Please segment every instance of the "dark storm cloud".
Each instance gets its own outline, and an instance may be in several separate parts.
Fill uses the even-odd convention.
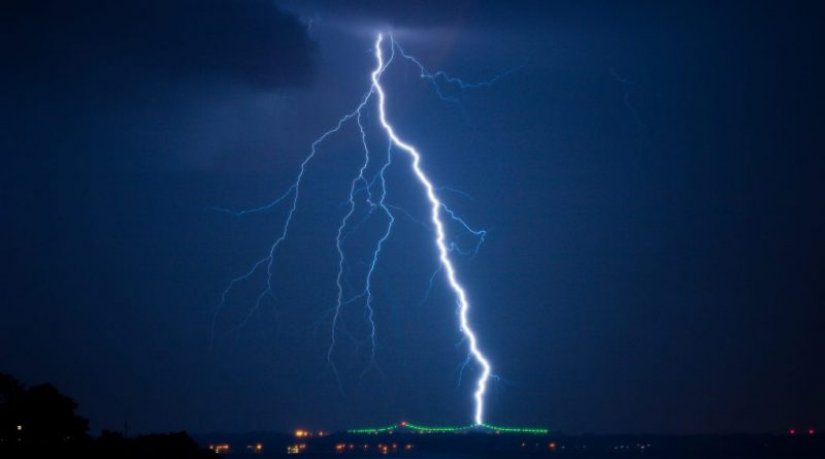
[[[468,0],[445,1],[427,0],[404,2],[390,2],[377,0],[354,2],[302,1],[282,1],[281,4],[290,8],[303,11],[317,11],[321,22],[328,18],[335,17],[358,21],[384,22],[397,26],[418,27],[422,28],[472,24],[492,28],[509,28],[522,27],[527,23],[542,22],[535,14],[545,12],[549,8],[557,10],[561,9],[561,5],[549,5],[545,2],[512,2]]]
[[[638,5],[610,1],[596,0],[580,2],[512,1],[505,2],[492,0],[461,0],[451,1],[427,0],[396,2],[373,0],[354,2],[333,2],[321,0],[283,0],[279,3],[291,11],[299,11],[303,16],[324,23],[337,21],[351,25],[383,26],[400,29],[411,29],[422,30],[444,28],[461,28],[464,33],[473,29],[486,31],[546,30],[550,27],[564,26],[570,18],[591,21],[596,17],[626,16],[628,11],[639,11]]]
[[[479,11],[479,2],[475,1],[463,0],[448,2],[428,0],[411,2],[389,2],[377,1],[345,2],[321,2],[317,1],[301,2],[284,2],[284,4],[303,9],[323,12],[321,20],[325,17],[339,17],[363,21],[376,20],[390,22],[395,25],[428,27],[454,23],[466,19],[467,15]]]
[[[2,31],[7,48],[4,54],[15,70],[33,78],[45,80],[62,79],[89,80],[119,78],[134,73],[156,72],[164,77],[173,76],[208,78],[225,78],[262,88],[303,85],[312,74],[315,45],[307,36],[303,25],[293,16],[279,10],[273,3],[266,0],[231,1],[213,0],[157,0],[117,2],[97,0],[64,1],[56,0],[13,0],[4,6]]]

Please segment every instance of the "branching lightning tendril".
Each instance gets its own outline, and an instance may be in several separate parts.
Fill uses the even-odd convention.
[[[325,132],[312,143],[309,153],[301,163],[295,180],[285,193],[269,203],[254,208],[238,211],[217,209],[238,216],[269,211],[286,201],[290,205],[280,231],[265,257],[259,260],[245,273],[230,280],[222,294],[218,310],[213,319],[213,338],[218,313],[226,304],[234,288],[261,272],[266,276],[266,283],[255,302],[236,329],[244,325],[255,313],[268,297],[275,300],[272,280],[277,251],[288,235],[292,220],[298,206],[303,181],[307,166],[315,157],[321,144],[329,137],[337,133],[350,121],[354,121],[359,130],[364,153],[363,161],[350,184],[348,200],[343,203],[347,208],[337,229],[335,245],[338,256],[338,269],[335,282],[337,289],[336,302],[332,311],[330,344],[327,353],[327,359],[340,386],[333,356],[343,308],[354,302],[364,300],[364,317],[368,324],[370,353],[369,364],[362,372],[362,376],[372,368],[377,369],[376,354],[376,327],[374,312],[373,280],[384,245],[391,235],[396,219],[394,211],[399,212],[432,231],[438,255],[439,265],[430,278],[425,301],[437,274],[442,273],[456,299],[462,341],[467,344],[469,352],[460,369],[473,361],[481,368],[474,392],[474,421],[476,425],[484,426],[484,400],[488,382],[492,376],[490,362],[480,349],[477,336],[469,321],[471,305],[464,287],[459,280],[451,254],[473,255],[477,253],[487,234],[485,230],[474,229],[445,204],[438,195],[439,190],[451,191],[469,197],[466,193],[445,187],[437,188],[424,171],[420,152],[397,134],[386,113],[387,95],[380,80],[397,53],[417,67],[421,78],[429,80],[440,99],[450,102],[458,102],[457,98],[444,93],[441,83],[465,89],[489,86],[509,72],[479,83],[467,83],[442,71],[430,72],[415,58],[406,52],[390,37],[390,56],[385,60],[382,34],[378,34],[373,48],[376,66],[370,75],[372,85],[354,110],[340,118],[333,128]],[[361,193],[365,194],[364,201],[369,207],[368,219],[374,214],[383,215],[386,224],[372,249],[362,290],[349,298],[345,297],[344,275],[347,269],[347,260],[343,242],[354,230],[352,220],[359,203],[358,198]],[[387,202],[387,182],[385,173],[392,163],[393,151],[402,152],[409,157],[413,176],[422,188],[430,206],[430,223],[420,222],[402,208]],[[375,95],[379,122],[388,142],[385,158],[377,159],[371,156],[365,128],[362,119],[363,112]],[[459,227],[475,238],[476,242],[472,250],[462,249],[457,242],[447,239],[445,218],[456,223]],[[368,177],[366,173],[374,163],[378,167],[374,177]]]

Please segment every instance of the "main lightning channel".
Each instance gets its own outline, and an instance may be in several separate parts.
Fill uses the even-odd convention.
[[[431,206],[431,218],[436,230],[436,245],[438,249],[440,262],[445,271],[448,282],[458,300],[460,323],[460,330],[467,340],[469,344],[470,353],[483,370],[477,381],[474,395],[475,401],[475,413],[474,420],[476,425],[484,425],[484,397],[492,369],[489,361],[479,348],[477,336],[470,326],[468,317],[470,306],[465,290],[457,279],[456,271],[450,256],[450,252],[445,242],[446,238],[444,226],[441,217],[441,211],[444,206],[436,194],[435,188],[430,180],[421,168],[421,156],[415,147],[399,138],[394,129],[387,119],[385,107],[386,99],[385,92],[379,81],[384,69],[382,48],[383,34],[379,33],[375,43],[375,54],[378,64],[376,69],[372,74],[373,87],[378,96],[378,106],[380,123],[393,144],[410,156],[412,160],[412,167],[414,174],[425,190]]]
[[[219,306],[213,317],[212,334],[213,340],[218,313],[226,305],[229,296],[238,285],[248,281],[262,271],[266,278],[264,287],[259,293],[253,307],[233,330],[240,328],[258,311],[266,298],[275,299],[272,282],[276,254],[280,246],[287,238],[293,217],[297,209],[305,173],[308,165],[314,158],[321,144],[329,137],[339,132],[347,122],[354,121],[360,131],[364,152],[364,160],[351,182],[349,198],[345,204],[350,208],[343,216],[337,231],[336,248],[339,256],[338,271],[336,278],[337,300],[333,311],[331,340],[327,355],[327,359],[340,386],[340,381],[332,359],[342,308],[356,301],[365,300],[365,319],[369,322],[370,360],[362,375],[376,366],[376,328],[374,318],[372,282],[383,246],[390,236],[396,219],[390,208],[398,211],[425,227],[430,226],[410,216],[404,209],[386,202],[387,188],[385,173],[392,162],[393,147],[398,148],[411,157],[414,174],[426,192],[431,208],[431,221],[439,256],[439,266],[430,279],[428,293],[437,274],[442,271],[456,297],[463,341],[469,343],[469,351],[462,369],[474,359],[482,371],[475,385],[475,425],[483,426],[484,398],[492,373],[489,361],[479,348],[477,337],[470,325],[468,317],[470,306],[465,290],[458,280],[450,254],[470,255],[476,253],[486,237],[486,231],[473,229],[438,197],[438,191],[420,167],[421,156],[415,147],[399,138],[385,116],[386,94],[380,82],[381,77],[395,57],[396,51],[419,67],[422,77],[431,80],[440,99],[450,101],[440,91],[438,80],[457,85],[462,89],[487,86],[499,78],[476,84],[466,83],[443,72],[430,73],[413,57],[405,53],[391,37],[390,56],[385,60],[382,49],[383,35],[378,33],[375,44],[376,67],[371,73],[371,85],[354,110],[340,118],[334,127],[325,132],[312,143],[309,153],[302,162],[295,180],[283,195],[262,206],[239,211],[216,209],[241,217],[254,213],[267,212],[283,202],[289,203],[285,220],[277,237],[264,257],[260,259],[245,273],[231,280],[222,293]],[[359,294],[345,299],[343,280],[347,262],[342,242],[375,211],[380,210],[386,218],[386,226],[371,254],[363,290]],[[362,112],[376,95],[380,123],[388,138],[386,157],[375,176],[367,181],[366,172],[373,160],[367,144],[365,128],[362,122]],[[456,242],[448,242],[443,217],[454,222],[478,239],[473,250],[463,251]],[[352,226],[351,220],[356,210],[356,195],[363,191],[366,195],[366,202],[371,208],[364,220]],[[374,184],[380,186],[376,197],[372,190]]]

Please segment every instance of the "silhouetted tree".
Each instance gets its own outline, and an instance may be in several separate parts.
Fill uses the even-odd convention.
[[[134,439],[128,439],[117,433],[104,431],[99,438],[93,441],[88,436],[88,421],[75,413],[77,405],[72,399],[62,394],[53,386],[48,384],[38,385],[27,388],[10,375],[0,373],[0,459],[63,458],[77,457],[87,459],[196,459],[217,457],[213,452],[199,447],[194,440],[184,432],[141,436]]]
[[[25,389],[14,377],[0,372],[0,448],[6,447],[11,443],[16,442],[20,434],[18,428],[22,420],[22,407],[25,397]]]
[[[26,394],[23,410],[24,439],[44,445],[57,445],[74,441],[87,439],[88,424],[87,420],[75,414],[77,404],[70,398],[62,394],[53,385],[45,384],[30,387]]]
[[[28,389],[9,375],[0,373],[0,451],[18,455],[38,454],[49,451],[74,451],[88,444],[88,421],[75,413],[77,406],[72,399],[62,394],[54,387],[47,384],[34,386]]]

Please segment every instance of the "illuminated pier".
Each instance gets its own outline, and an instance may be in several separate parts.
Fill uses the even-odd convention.
[[[476,432],[498,434],[524,434],[547,435],[550,430],[543,428],[498,426],[489,424],[475,424],[459,426],[430,426],[410,423],[403,421],[397,424],[380,427],[349,429],[345,433],[354,434],[384,434],[398,432],[408,432],[424,434],[463,433],[471,433]]]

